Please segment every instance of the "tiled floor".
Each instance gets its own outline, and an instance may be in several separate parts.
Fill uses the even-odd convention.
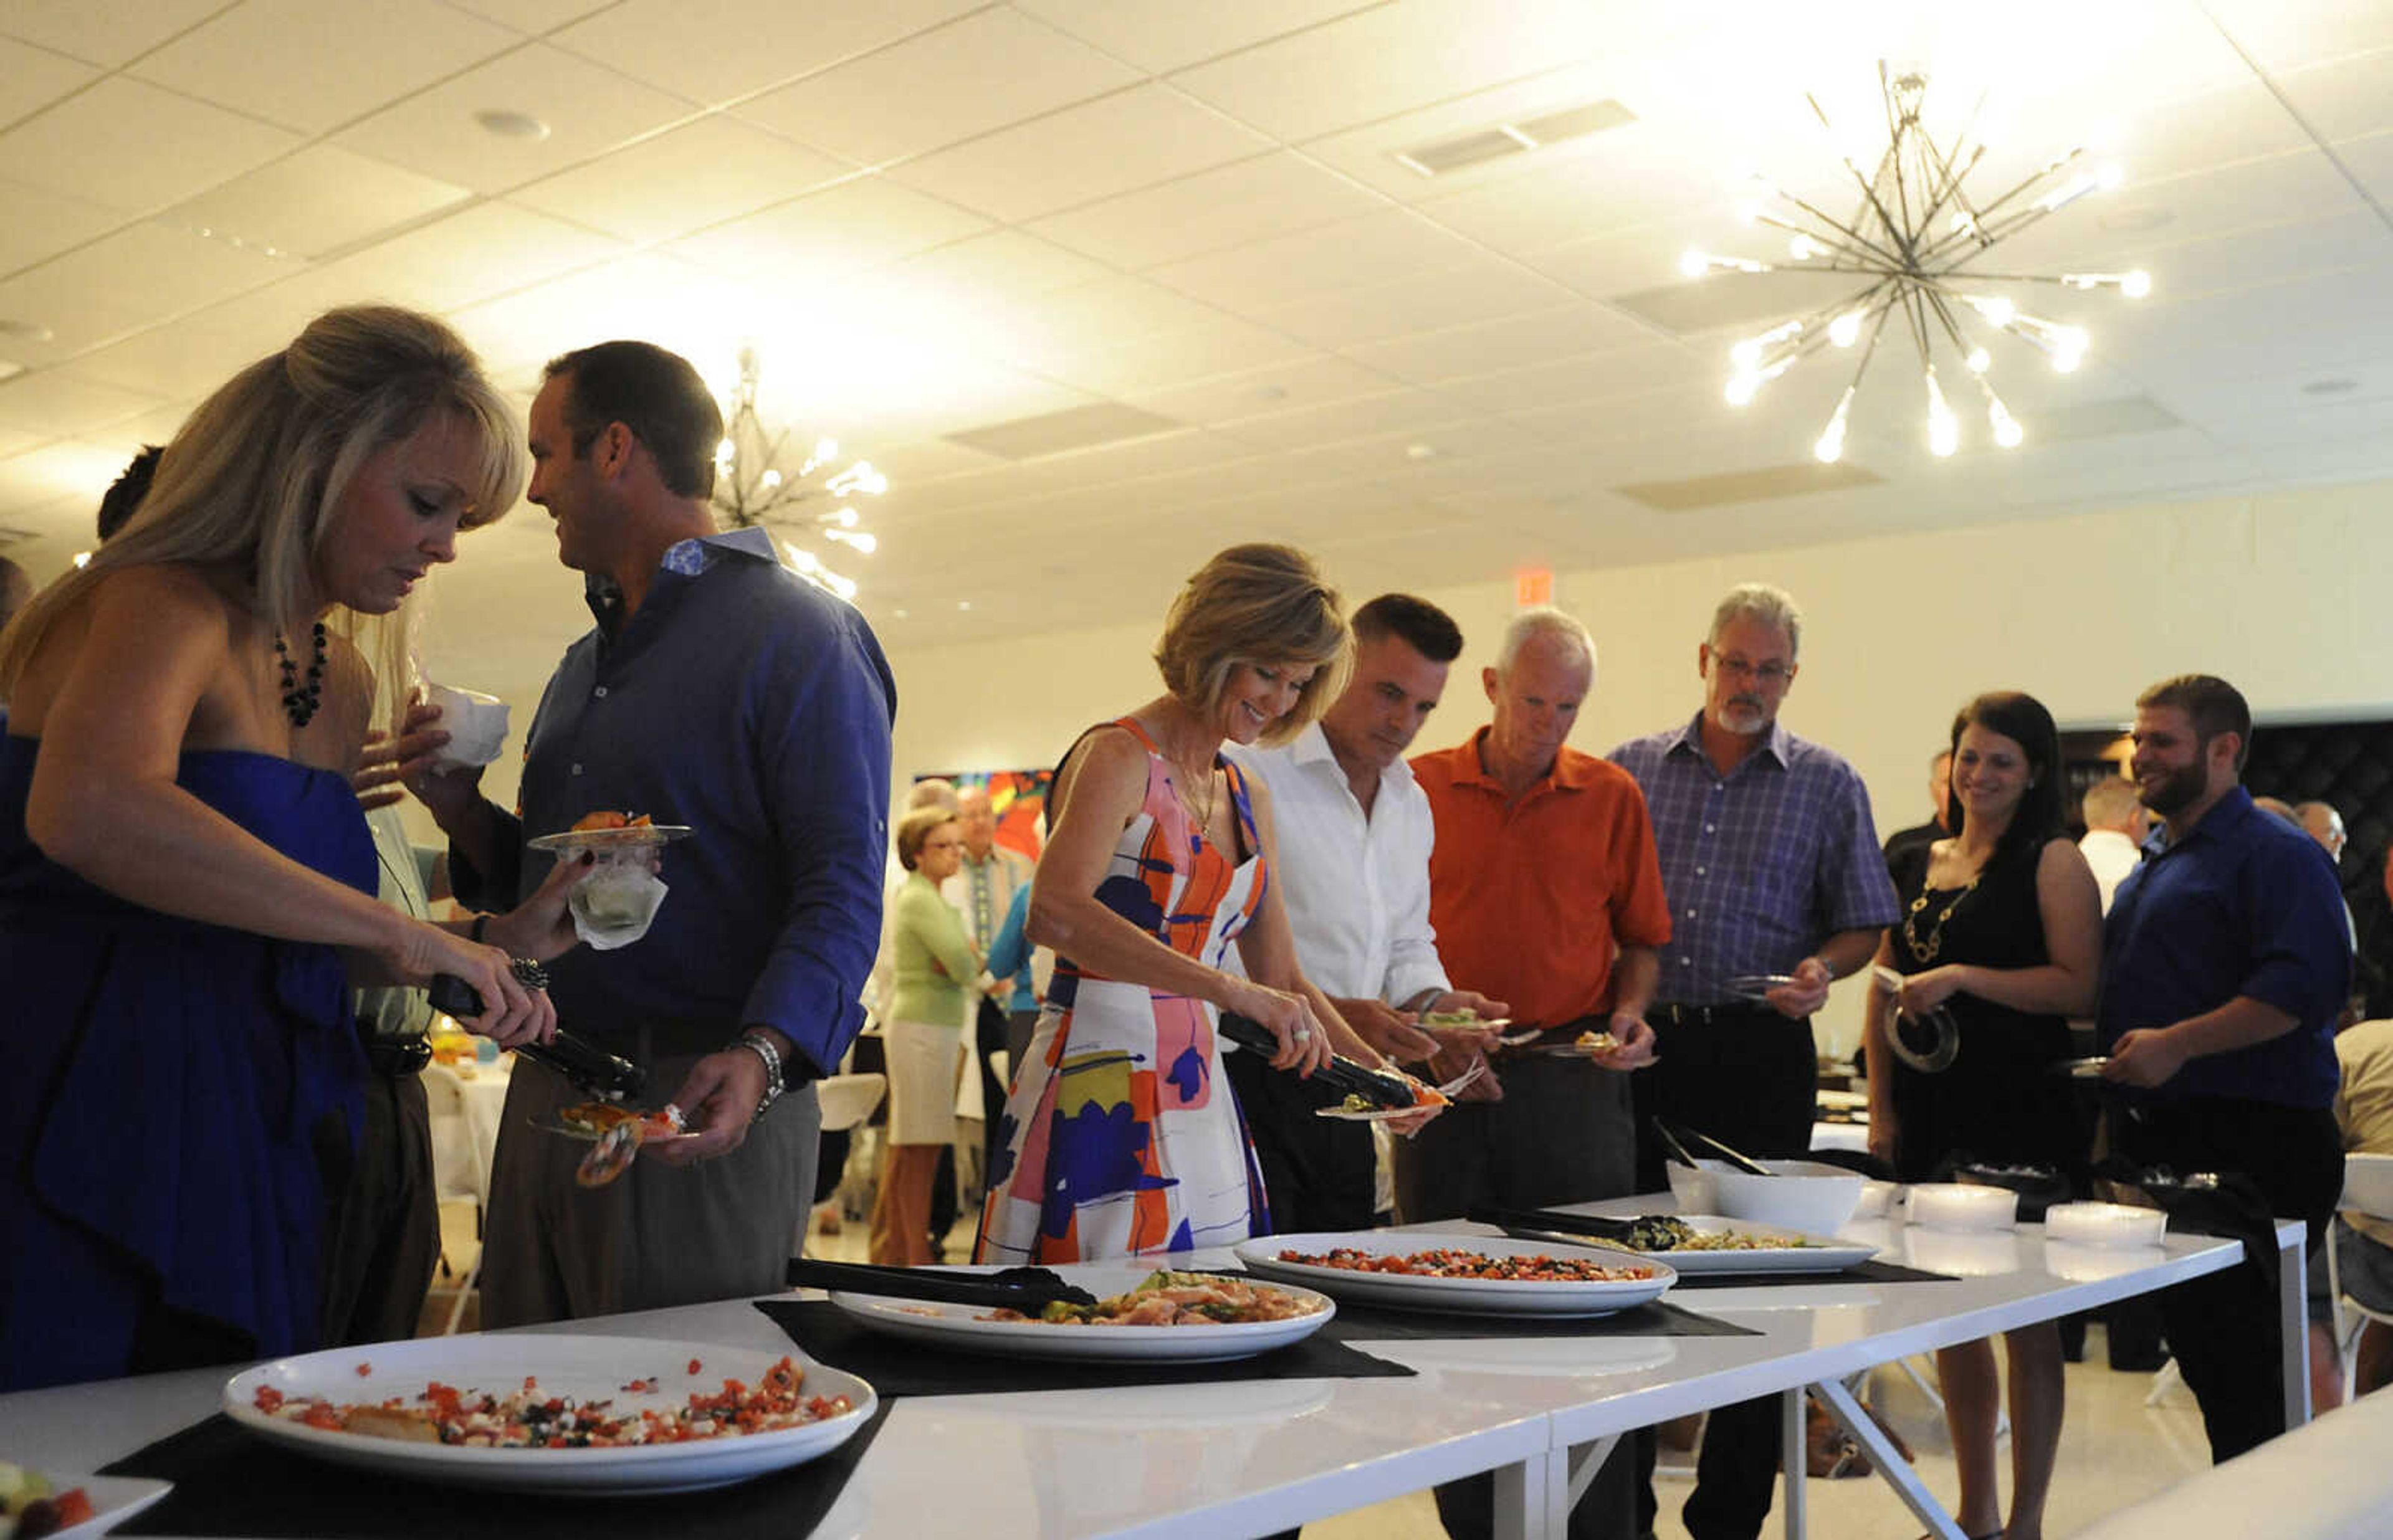
[[[2190,1395],[2178,1387],[2154,1407],[2144,1404],[2153,1377],[2108,1370],[2099,1325],[2088,1332],[2086,1362],[2070,1365],[2059,1472],[2046,1517],[2046,1534],[2059,1540],[2109,1513],[2159,1492],[2207,1466],[2206,1447]],[[1810,1481],[1807,1491],[1811,1534],[1821,1540],[1912,1540],[1922,1528],[1885,1481],[1872,1478]],[[1908,1377],[1889,1367],[1873,1378],[1874,1404],[1916,1452],[1916,1464],[1929,1489],[1949,1506],[1956,1497],[1954,1467],[1940,1415]],[[1304,1540],[1443,1540],[1444,1532],[1426,1492],[1306,1526]],[[815,1233],[808,1253],[833,1259],[864,1260],[867,1224],[852,1218],[835,1234]],[[1685,1540],[1677,1511],[1689,1487],[1666,1472],[1659,1485],[1662,1512],[1656,1540]],[[947,1258],[961,1262],[971,1254],[972,1220],[961,1218],[947,1240]],[[442,1216],[454,1242],[471,1238],[471,1211],[453,1207]],[[425,1331],[438,1331],[452,1296],[437,1289],[426,1308]],[[469,1298],[463,1329],[474,1329],[477,1312]],[[1783,1520],[1774,1512],[1765,1534],[1781,1534]]]

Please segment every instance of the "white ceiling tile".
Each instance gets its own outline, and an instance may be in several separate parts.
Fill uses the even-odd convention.
[[[922,484],[945,477],[996,469],[1005,463],[996,457],[942,439],[933,439],[902,444],[878,445],[870,451],[870,462],[891,480],[893,487]]]
[[[2380,0],[2342,0],[2335,4],[2287,5],[2282,0],[2203,0],[2203,11],[2266,71],[2283,71],[2382,48],[2393,25],[2393,12]]]
[[[4,37],[0,37],[0,124],[10,124],[98,78],[101,72],[92,65]]]
[[[1211,59],[1366,7],[1356,0],[1216,0],[1195,6],[1181,0],[1015,0],[1015,8],[1034,14],[1146,71],[1163,72]]]
[[[225,0],[144,0],[141,4],[106,5],[82,0],[0,0],[0,33],[107,67],[120,66],[221,9]]]
[[[853,172],[849,164],[722,116],[708,116],[601,157],[594,162],[515,190],[509,200],[627,240],[644,242],[662,241],[759,210]]]
[[[282,348],[324,306],[310,274],[262,287],[75,359],[71,372],[80,377],[179,399],[205,395],[252,361]]]
[[[62,439],[0,461],[0,514],[13,517],[30,509],[50,506],[71,499],[88,511],[124,467],[126,456],[117,449],[73,439]]]
[[[1621,21],[1608,8],[1558,0],[1521,0],[1492,7],[1471,0],[1406,0],[1374,8],[1180,72],[1173,81],[1190,93],[1286,141],[1300,141],[1539,72],[1600,51]]]
[[[2140,201],[2138,186],[2230,163],[2308,148],[2313,141],[2276,96],[2256,77],[2229,87],[2147,106],[2118,119],[2116,142],[2101,147],[2106,157],[2116,161],[2135,182],[2078,206],[2098,217],[2112,207]]]
[[[1051,114],[904,164],[891,173],[900,180],[1009,222],[1021,222],[1248,157],[1270,148],[1269,140],[1168,86],[1149,84]]]
[[[1308,356],[1310,349],[1275,332],[1224,317],[1197,328],[1157,335],[1083,354],[1051,369],[1060,380],[1114,396],[1152,391],[1174,385],[1294,362]]]
[[[981,324],[969,334],[974,347],[1030,364],[1057,364],[1140,337],[1200,328],[1223,318],[1220,311],[1138,278],[1113,277],[1052,293],[1034,307],[981,318]]]
[[[2380,203],[2393,204],[2393,132],[2347,141],[2334,147],[2335,156]]]
[[[1083,488],[1170,473],[1207,468],[1254,457],[1256,450],[1243,443],[1198,429],[1187,429],[1067,454],[1042,457],[1036,463],[1043,479],[1061,488]]]
[[[1475,246],[1404,209],[1387,210],[1157,268],[1146,274],[1155,281],[1248,315],[1271,310],[1306,295],[1455,268],[1479,258]]]
[[[0,274],[10,273],[85,241],[124,222],[124,215],[69,196],[11,181],[0,180],[0,208],[6,208],[7,217],[0,219]]]
[[[450,5],[510,27],[526,34],[539,35],[614,4],[616,0],[446,0]]]
[[[1357,362],[1414,384],[1432,385],[1636,345],[1650,338],[1651,333],[1597,305],[1581,304],[1354,346],[1341,350]]]
[[[1582,402],[1649,390],[1658,385],[1693,385],[1707,379],[1723,368],[1688,346],[1670,343],[1648,343],[1534,365],[1496,371],[1478,377],[1446,382],[1440,387],[1446,398],[1473,411],[1515,415],[1554,404]]]
[[[503,190],[579,163],[692,113],[690,104],[543,43],[521,47],[375,114],[338,135],[338,142],[354,150],[485,192]],[[476,113],[491,110],[528,113],[548,126],[548,135],[539,139],[505,138],[491,133],[475,122]]]
[[[300,139],[289,132],[120,75],[105,80],[0,135],[0,176],[130,212],[148,212],[242,173],[299,146]]]
[[[157,406],[160,398],[75,376],[72,368],[22,375],[0,385],[0,424],[46,438],[75,437],[131,418]]]
[[[29,361],[61,359],[106,339],[271,282],[294,271],[294,261],[275,259],[153,223],[138,223],[0,282],[0,315],[50,328],[56,334],[51,343],[11,342],[11,350]]]
[[[1316,346],[1336,351],[1377,341],[1484,322],[1527,312],[1563,308],[1576,297],[1557,283],[1494,257],[1477,257],[1462,268],[1314,296],[1288,308],[1263,313],[1261,322]]]
[[[1616,232],[1668,215],[1717,210],[1722,225],[1733,227],[1729,184],[1692,175],[1660,126],[1640,122],[1596,137],[1580,149],[1569,144],[1524,157],[1521,174],[1443,192],[1445,178],[1427,184],[1430,193],[1413,205],[1419,215],[1496,250],[1517,255]]]
[[[453,309],[600,262],[622,250],[618,241],[503,202],[486,202],[464,210],[308,273],[304,283],[332,305],[379,300],[438,311]]]
[[[1432,391],[1415,388],[1354,398],[1327,406],[1250,417],[1227,425],[1222,430],[1238,439],[1265,449],[1297,450],[1318,445],[1373,438],[1452,421],[1470,414],[1453,399]]]
[[[1012,229],[995,229],[927,251],[856,281],[856,301],[903,330],[930,334],[948,334],[967,343],[981,339],[1000,349],[1013,333],[1001,323],[1005,317],[1040,307],[1053,292],[1099,281],[1112,275],[1104,266],[1054,244]]]
[[[254,246],[268,246],[313,258],[429,215],[472,196],[467,189],[327,144],[318,144],[212,189],[157,216],[163,223],[234,236]]]
[[[1125,395],[1127,403],[1177,421],[1204,425],[1218,425],[1254,416],[1308,409],[1366,396],[1388,394],[1403,383],[1343,359],[1325,355],[1242,373]]]
[[[2393,47],[2276,75],[2275,81],[2310,128],[2329,142],[2393,128]],[[2393,30],[2393,16],[2386,17],[2386,25]]]
[[[706,372],[729,368],[736,357],[733,317],[716,315],[707,302],[722,285],[713,275],[660,253],[646,252],[619,258],[454,311],[450,318],[497,375],[510,386],[536,386],[538,367],[561,352],[610,338],[635,337],[681,353]]]
[[[138,61],[129,72],[145,80],[264,120],[319,134],[520,43],[517,33],[431,0],[377,0],[372,7],[327,6],[317,0],[245,0]]]
[[[865,6],[847,0],[630,0],[556,33],[556,41],[565,47],[694,100],[718,106],[887,45],[979,7],[986,0],[879,0]]]
[[[739,105],[742,118],[860,163],[883,163],[920,154],[1134,84],[1142,75],[1085,45],[1007,8],[981,11]]]
[[[2382,444],[2393,436],[2393,399],[2334,400],[2306,403],[2293,411],[2274,413],[2238,413],[2208,429],[2222,443],[2240,449],[2267,449],[2358,439]]]
[[[1053,239],[1125,268],[1136,270],[1372,212],[1383,205],[1379,197],[1293,153],[1277,152],[1235,163],[1091,204],[1036,222],[1031,228]]]
[[[955,206],[901,187],[876,174],[836,185],[673,242],[673,252],[700,264],[740,278],[802,283],[879,266],[986,230],[987,222]]]

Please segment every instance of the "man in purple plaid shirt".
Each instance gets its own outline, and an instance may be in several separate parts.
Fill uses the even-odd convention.
[[[1842,756],[1796,737],[1775,720],[1797,672],[1801,615],[1789,594],[1767,584],[1743,584],[1722,599],[1697,658],[1706,699],[1693,722],[1622,744],[1608,756],[1636,777],[1648,802],[1673,928],[1648,1019],[1655,1033],[1657,1062],[1634,1076],[1641,1192],[1667,1185],[1651,1118],[1678,1120],[1758,1157],[1802,1156],[1809,1150],[1816,1088],[1815,1048],[1808,1019],[1826,999],[1830,983],[1866,965],[1899,910],[1861,778]],[[1714,1411],[1684,1519],[1693,1540],[1755,1540],[1770,1509],[1779,1439],[1775,1396]],[[1651,1439],[1640,1441],[1647,1471],[1653,1460]],[[1650,1485],[1640,1518],[1651,1528]]]

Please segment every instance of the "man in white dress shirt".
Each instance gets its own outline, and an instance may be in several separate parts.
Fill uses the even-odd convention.
[[[2115,775],[2094,783],[2083,796],[2081,809],[2087,831],[2078,843],[2098,881],[2102,912],[2107,915],[2119,884],[2143,862],[2142,842],[2150,830],[2151,816],[2138,798],[2135,782]]]
[[[1390,594],[1372,600],[1353,616],[1356,662],[1350,683],[1325,716],[1288,745],[1273,750],[1225,748],[1240,765],[1268,784],[1275,810],[1276,868],[1302,969],[1363,1039],[1399,1062],[1424,1062],[1437,1046],[1418,1025],[1422,1011],[1472,1010],[1490,1019],[1504,1014],[1504,1004],[1452,988],[1439,959],[1430,921],[1429,863],[1434,834],[1431,809],[1405,760],[1405,752],[1437,704],[1463,640],[1451,617],[1418,597]],[[1275,1230],[1280,1233],[1368,1228],[1377,1214],[1374,1146],[1366,1125],[1314,1116],[1337,1097],[1271,1067],[1257,1054],[1229,1054],[1226,1065],[1261,1162]]]

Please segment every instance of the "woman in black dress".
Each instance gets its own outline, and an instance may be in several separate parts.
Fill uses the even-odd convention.
[[[2059,736],[2047,710],[2024,693],[1981,695],[1955,719],[1948,825],[1957,833],[1934,843],[1920,887],[1905,895],[1905,919],[1889,933],[1876,960],[1903,976],[1901,991],[1874,986],[1869,1015],[1870,1147],[1906,1181],[1925,1180],[1947,1157],[1964,1154],[1981,1163],[2082,1168],[2086,1155],[2067,1081],[2051,1071],[2070,1054],[2067,1018],[2090,1013],[2096,998],[2102,933],[2098,887],[2084,856],[2063,829]],[[1939,1351],[1938,1367],[1961,1483],[1957,1520],[1968,1534],[2038,1540],[2062,1421],[2063,1363],[2057,1325],[2049,1322],[2004,1334],[2010,1380],[2013,1494],[2007,1524],[2003,1523],[1994,1461],[2000,1390],[1990,1340]],[[1942,1007],[1958,1025],[1958,1051],[1947,1068],[1929,1075],[1901,1062],[1889,1045],[1897,1012],[1916,1018]]]

